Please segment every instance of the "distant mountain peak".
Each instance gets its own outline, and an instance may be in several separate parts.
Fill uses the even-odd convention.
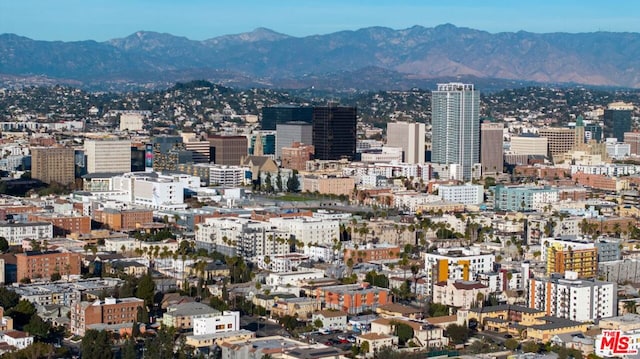
[[[263,41],[269,41],[267,42],[277,41],[285,39],[292,37],[285,34],[279,33],[270,29],[262,27],[258,27],[252,31],[238,34],[225,35],[213,38],[205,41],[206,43],[211,44],[218,44],[232,42],[240,42],[251,43]]]
[[[0,75],[19,76],[37,74],[50,77],[83,81],[185,81],[193,79],[223,78],[231,82],[238,80],[269,84],[284,79],[293,83],[312,74],[320,81],[321,74],[354,74],[353,82],[366,86],[367,81],[377,86],[385,71],[410,78],[427,79],[473,75],[478,78],[547,83],[573,83],[601,86],[640,87],[640,34],[601,32],[573,34],[569,33],[548,33],[511,32],[493,33],[447,24],[434,27],[415,26],[401,30],[379,27],[302,37],[294,37],[262,27],[244,33],[222,36],[202,41],[197,41],[165,33],[138,31],[126,37],[102,42],[77,42],[35,41],[16,35],[0,35]]]

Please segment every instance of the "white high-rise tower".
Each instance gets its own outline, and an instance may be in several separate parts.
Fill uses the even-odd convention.
[[[446,165],[457,164],[462,167],[462,179],[466,181],[472,179],[472,167],[479,162],[479,134],[480,130],[479,117],[479,103],[480,95],[473,84],[453,83],[447,84],[438,84],[437,91],[432,91],[432,162]]]

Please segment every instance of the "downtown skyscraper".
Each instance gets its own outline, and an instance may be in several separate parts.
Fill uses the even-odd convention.
[[[448,166],[457,165],[461,168],[461,179],[467,181],[471,180],[473,166],[479,162],[479,134],[480,130],[479,117],[479,105],[480,93],[475,89],[473,84],[453,83],[437,84],[437,90],[432,92],[432,162]]]

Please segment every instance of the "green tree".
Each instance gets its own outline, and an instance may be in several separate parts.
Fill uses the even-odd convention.
[[[313,324],[314,324],[314,327],[318,329],[323,328],[324,325],[321,319],[320,320],[319,318],[315,320]]]
[[[4,359],[15,359],[48,358],[52,358],[56,357],[56,351],[53,345],[39,342],[34,342],[33,344],[23,349],[3,354],[2,357]]]
[[[297,171],[294,170],[292,174],[289,177],[287,181],[287,188],[288,192],[298,192],[299,190],[300,185],[297,174]]]
[[[455,324],[451,324],[446,328],[446,332],[451,341],[455,344],[464,344],[468,339],[470,334],[469,330],[466,326],[462,325]]]
[[[370,345],[368,341],[363,341],[360,347],[360,352],[364,353],[368,353],[370,350]]]
[[[6,238],[0,236],[0,252],[5,253],[7,252],[9,248],[9,244]]]
[[[145,305],[150,308],[153,306],[153,302],[155,293],[155,284],[150,274],[148,273],[141,277],[141,278],[136,289],[135,294],[136,297],[145,300]]]
[[[538,344],[532,341],[529,341],[522,343],[522,351],[526,353],[538,353],[540,348]]]
[[[40,340],[45,340],[50,336],[51,326],[49,323],[44,321],[41,317],[37,315],[33,315],[29,321],[24,327],[24,331],[25,331],[31,334],[35,337]]]
[[[6,312],[17,305],[20,300],[20,296],[15,292],[11,290],[6,287],[0,287],[0,306],[2,306]]]
[[[136,312],[137,319],[136,319],[138,323],[145,323],[145,324],[149,323],[149,315],[148,311],[144,306],[143,308],[142,306],[137,308],[137,314]]]
[[[394,329],[394,335],[398,337],[400,346],[401,345],[405,345],[408,341],[414,337],[414,331],[412,327],[404,323],[397,323],[399,322],[393,323],[391,324],[395,324]]]
[[[264,191],[268,193],[272,193],[274,189],[273,188],[271,173],[267,173],[266,178],[265,176]]]
[[[55,272],[51,275],[50,280],[53,281],[57,281],[61,279],[62,277],[60,273],[56,272]]]
[[[129,338],[125,343],[122,348],[121,357],[123,359],[137,359],[136,347],[136,343],[134,339],[133,338]]]
[[[86,331],[81,343],[82,358],[103,359],[112,359],[113,357],[109,335],[106,331],[101,331],[90,329]]]
[[[282,177],[280,171],[278,171],[276,179],[276,188],[278,192],[283,192],[283,182]]]
[[[218,297],[211,297],[210,302],[210,306],[215,309],[220,311],[224,311],[229,310],[229,306],[227,302]]]
[[[161,328],[157,333],[156,337],[150,339],[145,342],[145,354],[144,358],[174,358],[174,352],[173,350],[175,342],[174,340],[175,334],[175,329],[171,327],[172,328]]]
[[[36,314],[36,309],[34,305],[30,302],[26,300],[21,300],[15,307],[8,311],[8,315],[14,320],[14,326],[18,329],[22,329],[30,320],[32,316]]]
[[[507,339],[504,343],[504,346],[509,350],[513,351],[517,349],[520,344],[516,339],[510,338],[511,339]]]
[[[373,286],[381,287],[384,288],[388,288],[389,286],[389,279],[383,274],[379,274],[374,271],[371,271],[366,274],[365,281],[369,283]]]

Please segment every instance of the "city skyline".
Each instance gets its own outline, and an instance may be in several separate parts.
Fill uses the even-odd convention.
[[[214,3],[198,0],[177,3],[170,1],[93,1],[63,0],[55,3],[38,0],[28,0],[19,2],[1,2],[0,7],[0,33],[13,33],[39,40],[77,41],[82,40],[104,41],[127,36],[138,31],[165,32],[195,40],[203,40],[219,36],[248,32],[260,27],[296,37],[312,36],[376,26],[403,29],[417,25],[431,27],[447,23],[487,31],[491,33],[525,31],[538,33],[559,32],[640,32],[640,24],[632,14],[640,11],[640,5],[634,2],[614,1],[603,6],[599,1],[565,1],[559,4],[549,1],[516,3],[496,0],[482,2],[464,1],[448,4],[410,0],[396,1],[379,0],[365,3],[329,1],[318,3],[307,1],[280,1],[275,3],[255,1],[234,2],[224,1]]]

